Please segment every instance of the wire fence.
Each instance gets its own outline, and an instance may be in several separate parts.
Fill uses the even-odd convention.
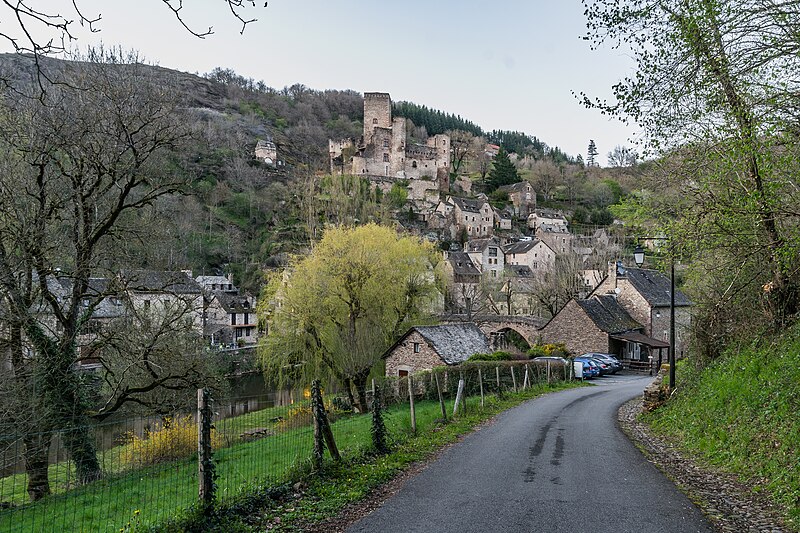
[[[102,475],[96,482],[81,483],[59,432],[0,436],[0,531],[128,531],[176,520],[198,505],[205,476],[212,482],[210,505],[224,506],[251,492],[297,480],[315,470],[315,447],[323,441],[309,387],[290,405],[276,406],[272,395],[236,399],[240,409],[211,400],[208,420],[198,408],[164,417],[122,419],[97,424],[85,429],[95,438]],[[385,425],[388,448],[403,442],[416,433],[429,431],[446,420],[482,406],[498,396],[545,383],[571,379],[570,367],[521,362],[467,364],[395,378],[382,378],[369,382],[364,393],[368,406],[375,405],[377,396]],[[329,428],[333,446],[344,460],[375,450],[374,416],[357,412],[358,397],[323,393],[319,397]],[[31,502],[31,485],[32,457],[37,445],[46,452],[49,493]],[[209,472],[203,472],[203,445],[207,447]],[[208,435],[202,438],[204,424]]]

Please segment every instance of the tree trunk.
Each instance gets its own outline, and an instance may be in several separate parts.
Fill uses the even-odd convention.
[[[368,412],[369,408],[367,400],[366,391],[367,380],[369,375],[369,371],[365,372],[362,372],[353,377],[353,383],[356,389],[359,412],[364,413]]]
[[[356,402],[356,400],[353,394],[352,387],[352,380],[349,378],[345,378],[344,383],[347,393],[350,404],[358,413],[364,413],[360,409]]]
[[[39,500],[51,494],[48,476],[48,456],[50,440],[48,435],[33,432],[22,439],[25,446],[24,460],[26,473],[28,477],[27,491],[32,502]]]
[[[90,426],[86,425],[81,426],[77,425],[75,427],[61,432],[65,447],[69,452],[72,459],[75,464],[77,477],[81,484],[89,483],[97,480],[102,477],[101,467],[97,458],[96,447]]]

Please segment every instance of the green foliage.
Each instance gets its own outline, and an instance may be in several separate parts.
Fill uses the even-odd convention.
[[[699,369],[688,361],[678,366],[677,380],[680,387],[676,397],[647,418],[655,429],[673,438],[683,446],[715,466],[740,475],[753,482],[755,487],[766,489],[791,519],[795,529],[800,529],[800,450],[800,418],[796,415],[800,400],[800,327],[794,326],[782,335],[740,347],[733,347],[705,368]]]
[[[491,192],[504,185],[510,185],[522,180],[516,167],[509,157],[508,153],[501,147],[494,159],[491,169],[488,176],[488,190]]]
[[[496,351],[492,353],[478,353],[474,354],[468,358],[468,361],[507,361],[514,360],[513,355],[508,352],[502,351]]]
[[[550,343],[542,345],[535,345],[528,350],[527,354],[529,358],[548,356],[559,357],[568,357],[570,354],[564,343]]]
[[[409,102],[402,101],[398,102],[392,102],[392,115],[410,119],[417,126],[424,126],[429,135],[441,134],[451,130],[459,130],[469,132],[476,136],[482,136],[483,132],[480,127],[469,121],[458,116],[444,113],[442,111],[430,109],[424,105],[420,105]]]
[[[405,185],[398,183],[393,183],[391,188],[388,194],[390,203],[393,208],[397,209],[402,208],[406,204],[408,197],[408,192]]]

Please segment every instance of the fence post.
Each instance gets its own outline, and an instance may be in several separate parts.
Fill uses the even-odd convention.
[[[482,372],[480,368],[478,368],[478,374],[480,390],[481,400],[481,406],[483,409],[484,405],[484,392],[483,381]]]
[[[327,446],[329,452],[332,458],[337,461],[341,459],[325,410],[321,390],[321,385],[319,380],[312,381],[312,411],[314,422],[314,452],[315,468],[319,469],[322,465],[323,448],[323,444]]]
[[[458,410],[459,405],[462,400],[464,389],[464,384],[465,386],[464,380],[462,375],[459,379],[456,397],[454,405],[453,414],[454,418]]]
[[[443,419],[447,422],[447,415],[446,408],[442,392],[438,378],[438,373],[433,371],[434,378],[441,410]]]
[[[213,505],[215,486],[215,468],[213,462],[211,440],[212,418],[210,391],[204,388],[197,391],[198,435],[198,468],[199,498],[205,512],[209,511]]]
[[[413,386],[412,376],[410,373],[407,377],[408,381],[408,389],[409,395],[410,409],[411,425],[412,433],[416,434],[416,419],[414,399]]]
[[[499,366],[497,366],[495,367],[496,373],[496,379],[497,387],[498,391],[500,391],[501,385],[500,377],[500,373]]]
[[[517,387],[516,378],[513,365],[510,367],[512,378],[513,391],[516,393],[517,391]]]
[[[528,388],[532,385],[530,385],[530,381],[533,377],[529,377],[529,368],[527,363],[525,366],[525,371],[523,383],[523,387],[522,385],[523,390]]]
[[[551,384],[551,369],[550,362],[551,361],[547,360],[546,365],[546,371],[547,381],[548,385]]]

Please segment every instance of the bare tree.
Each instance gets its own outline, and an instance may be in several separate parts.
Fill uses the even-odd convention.
[[[124,63],[109,64],[106,56],[89,53],[80,69],[47,75],[65,83],[49,86],[41,97],[3,101],[0,134],[0,200],[4,207],[0,223],[0,294],[10,320],[3,324],[11,341],[10,365],[20,387],[26,388],[29,380],[37,382],[37,431],[59,428],[82,483],[98,478],[101,472],[88,426],[91,409],[84,381],[76,367],[78,337],[107,295],[90,290],[90,278],[111,265],[132,234],[138,212],[149,209],[158,198],[179,191],[185,183],[171,152],[187,135],[177,122],[169,90],[151,81],[134,55]],[[30,85],[17,88],[19,92],[33,91]]]

